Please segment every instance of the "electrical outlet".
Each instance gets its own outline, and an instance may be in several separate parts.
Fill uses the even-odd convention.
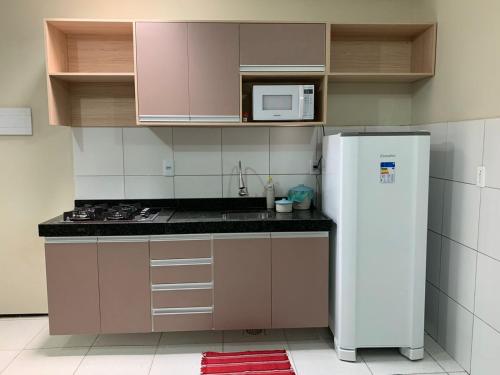
[[[478,169],[477,170],[476,185],[479,187],[485,187],[486,170],[484,166],[480,166],[476,168]]]
[[[163,176],[174,176],[174,163],[172,159],[167,159],[163,160]]]
[[[312,160],[308,161],[310,162],[310,174],[320,174],[321,171],[320,168],[319,162],[317,162]]]

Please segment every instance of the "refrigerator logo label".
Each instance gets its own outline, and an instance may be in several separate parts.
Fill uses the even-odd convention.
[[[395,181],[395,167],[396,163],[394,162],[381,162],[380,165],[380,183],[387,184],[393,184]]]

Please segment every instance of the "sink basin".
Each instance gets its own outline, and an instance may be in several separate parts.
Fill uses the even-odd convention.
[[[264,220],[269,218],[270,214],[268,211],[227,211],[229,212],[224,212],[222,216],[224,221],[225,220]]]

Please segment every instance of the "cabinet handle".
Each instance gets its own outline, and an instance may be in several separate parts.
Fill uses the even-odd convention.
[[[191,258],[187,259],[175,259],[155,260],[151,260],[150,263],[151,267],[159,267],[174,266],[197,265],[210,265],[213,263],[212,258]]]
[[[164,291],[187,290],[208,290],[213,289],[213,282],[207,283],[186,283],[164,284],[152,284],[151,288],[153,292],[158,291]]]
[[[188,308],[162,308],[152,309],[152,315],[156,316],[159,315],[174,315],[197,314],[203,314],[212,313],[213,311],[213,307],[192,307]]]

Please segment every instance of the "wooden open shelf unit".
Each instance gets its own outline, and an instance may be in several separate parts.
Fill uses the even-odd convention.
[[[329,81],[355,81],[388,82],[394,81],[403,82],[410,82],[434,76],[436,39],[436,24],[363,24],[332,24],[330,38],[330,64]]]
[[[133,21],[97,21],[47,20],[45,26],[46,58],[49,107],[49,123],[55,125],[90,126],[130,126],[136,124],[135,105],[135,86],[133,28]]]

